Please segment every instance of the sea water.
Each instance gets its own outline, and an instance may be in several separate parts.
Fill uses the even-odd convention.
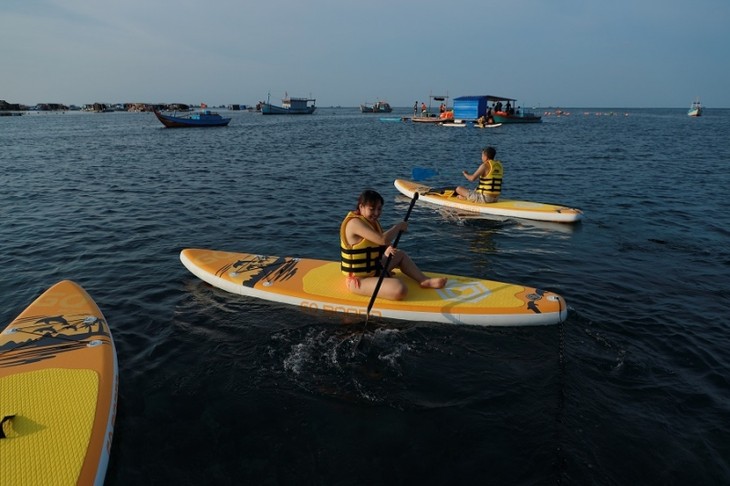
[[[163,128],[151,113],[39,114],[0,118],[0,292],[0,325],[5,326],[43,291],[61,279],[74,279],[93,296],[110,324],[119,354],[120,395],[107,484],[719,484],[730,482],[730,371],[728,210],[730,110],[708,109],[701,118],[689,118],[684,109],[572,110],[570,116],[546,116],[542,123],[480,130],[381,122],[352,108],[319,108],[314,116],[272,117],[237,111],[227,128],[176,130]],[[180,249],[190,247],[337,260],[339,223],[365,187],[377,189],[387,201],[381,221],[388,227],[404,217],[409,202],[392,187],[394,178],[409,178],[415,166],[439,171],[432,185],[468,184],[460,172],[475,170],[486,145],[493,145],[505,167],[504,197],[568,205],[585,211],[585,221],[575,225],[478,218],[417,203],[400,244],[424,270],[479,277],[553,290],[566,297],[571,312],[563,324],[544,327],[489,328],[369,319],[307,313],[297,308],[228,294],[196,279],[179,262]],[[360,353],[352,346],[365,328]]]

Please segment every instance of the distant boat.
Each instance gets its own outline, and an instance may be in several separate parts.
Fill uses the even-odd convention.
[[[316,100],[309,98],[302,98],[288,97],[288,96],[282,99],[282,105],[280,106],[273,105],[269,103],[267,97],[267,102],[261,102],[261,113],[265,115],[280,114],[312,114],[316,109]],[[308,102],[312,102],[311,106]]]
[[[361,113],[392,113],[392,108],[388,102],[382,101],[378,101],[372,105],[364,104],[360,104],[360,109]]]
[[[701,116],[702,115],[702,111],[703,109],[699,100],[699,98],[697,98],[692,104],[689,110],[688,111],[688,116],[697,117]]]
[[[171,115],[166,115],[155,109],[154,113],[158,119],[165,127],[170,128],[203,127],[214,127],[227,126],[232,118],[223,118],[220,114],[212,112],[206,109],[189,115],[180,117]]]

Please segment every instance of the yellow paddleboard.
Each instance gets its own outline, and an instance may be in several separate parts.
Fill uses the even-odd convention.
[[[346,287],[344,275],[340,271],[340,262],[300,258],[282,257],[201,249],[183,249],[180,258],[185,267],[202,280],[228,292],[294,305],[307,310],[340,312],[350,314],[365,314],[370,298],[350,293]],[[408,298],[402,301],[376,300],[370,315],[404,320],[494,326],[550,325],[560,322],[567,317],[567,305],[562,297],[554,293],[524,286],[460,276],[428,272],[430,277],[443,276],[449,277],[445,289],[422,289],[414,280],[397,273],[408,286]]]
[[[394,185],[399,192],[411,198],[415,192],[419,192],[419,200],[431,204],[477,213],[544,221],[567,223],[579,222],[583,217],[582,210],[559,205],[516,200],[500,199],[494,203],[478,203],[458,198],[454,188],[445,189],[432,187],[415,182],[396,178]]]
[[[116,352],[109,327],[99,308],[85,291],[73,282],[67,280],[58,283],[46,291],[0,333],[0,419],[2,423],[0,438],[0,485],[103,485],[109,459],[117,400],[118,380]]]

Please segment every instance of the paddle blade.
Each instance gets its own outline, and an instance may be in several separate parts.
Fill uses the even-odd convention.
[[[412,169],[412,180],[419,181],[424,180],[435,176],[439,174],[438,170],[433,169],[423,168],[417,167]]]

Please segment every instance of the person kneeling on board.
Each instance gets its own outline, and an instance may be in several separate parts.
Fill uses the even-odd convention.
[[[392,247],[391,242],[400,231],[406,232],[408,225],[406,221],[399,222],[387,231],[383,231],[379,221],[384,202],[382,196],[374,190],[365,190],[359,197],[356,209],[348,213],[340,226],[341,266],[342,273],[346,275],[346,285],[351,292],[359,295],[372,296],[382,271],[386,271],[378,296],[390,300],[403,300],[407,294],[407,285],[397,278],[391,276],[391,270],[398,268],[406,275],[419,283],[422,288],[440,289],[446,285],[447,278],[430,278],[424,274],[404,251]],[[387,269],[383,269],[389,255],[390,261]]]
[[[496,155],[496,149],[490,146],[482,150],[482,162],[478,168],[471,174],[466,171],[462,172],[465,178],[471,182],[478,180],[480,181],[474,191],[462,186],[457,186],[456,191],[460,199],[466,199],[472,202],[489,203],[497,202],[501,192],[503,175],[503,167],[501,162],[493,159]]]

